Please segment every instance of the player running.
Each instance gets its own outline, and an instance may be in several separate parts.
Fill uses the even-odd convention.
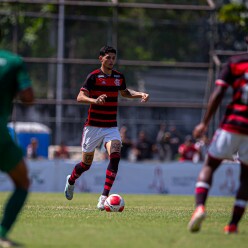
[[[232,155],[238,153],[241,168],[240,181],[240,185],[236,195],[236,200],[233,207],[232,216],[229,224],[225,226],[224,231],[226,234],[238,232],[238,225],[245,211],[248,198],[248,53],[246,53],[241,55],[230,57],[228,62],[223,68],[216,82],[216,87],[210,97],[205,115],[201,123],[195,127],[193,134],[195,138],[202,136],[206,131],[211,118],[214,114],[219,106],[228,87],[231,87],[233,91],[233,97],[231,102],[227,105],[225,115],[219,127],[216,131],[209,148],[208,155],[205,161],[205,163],[198,177],[195,190],[195,196],[196,208],[188,225],[188,229],[192,232],[196,232],[200,230],[202,223],[206,216],[205,204],[210,190],[214,173],[224,159],[232,159]]]
[[[33,95],[33,91],[31,87],[31,82],[27,73],[24,63],[20,57],[10,52],[0,50],[0,136],[0,170],[8,174],[15,186],[14,190],[4,207],[4,210],[0,225],[0,247],[17,247],[18,245],[7,238],[8,233],[15,222],[17,217],[23,206],[27,196],[28,195],[29,183],[27,167],[23,159],[22,150],[13,141],[8,132],[7,125],[8,118],[12,110],[12,101],[18,93],[21,101],[25,103],[32,103],[34,98]]]
[[[141,102],[147,102],[149,98],[149,95],[145,93],[132,90],[126,87],[125,78],[123,74],[113,69],[113,67],[116,61],[116,51],[113,47],[105,46],[100,49],[100,54],[99,59],[101,63],[101,68],[90,73],[86,79],[78,95],[77,102],[90,104],[88,113],[88,117],[84,126],[82,136],[82,161],[75,166],[71,174],[67,176],[64,194],[69,201],[73,198],[74,186],[75,182],[85,171],[89,170],[92,164],[95,150],[97,146],[103,142],[109,156],[109,163],[106,172],[106,177],[103,191],[98,201],[97,208],[104,211],[104,203],[108,196],[116,177],[120,160],[121,144],[121,139],[117,124],[117,117],[118,95],[119,90],[123,97],[130,98],[141,98]]]

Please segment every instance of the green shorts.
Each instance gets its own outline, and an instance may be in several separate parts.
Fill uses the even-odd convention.
[[[0,123],[0,170],[4,172],[8,172],[15,168],[17,164],[21,161],[23,157],[23,153],[21,148],[16,145],[10,135],[6,126]]]

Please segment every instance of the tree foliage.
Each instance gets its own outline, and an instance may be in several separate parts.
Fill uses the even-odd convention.
[[[242,3],[233,2],[231,3],[225,4],[221,6],[218,12],[219,28],[219,41],[218,45],[222,50],[226,49],[237,50],[244,50],[246,49],[246,45],[244,42],[244,38],[247,34],[248,28],[248,11],[246,5]]]
[[[219,15],[219,20],[224,23],[232,23],[237,26],[246,31],[247,31],[248,25],[247,27],[248,21],[248,12],[246,6],[243,4],[234,3],[230,3],[225,5],[224,5],[220,8]]]
[[[209,43],[211,36],[210,18],[211,12],[205,11],[152,9],[146,8],[138,8],[82,6],[77,6],[67,5],[65,8],[65,23],[64,54],[65,58],[84,59],[97,59],[99,48],[106,44],[117,46],[118,50],[118,58],[129,60],[164,61],[169,62],[208,62],[209,58]],[[1,44],[4,48],[12,50],[26,57],[57,57],[58,31],[58,19],[59,9],[57,5],[47,4],[0,3],[1,11],[6,14],[1,14],[0,24],[4,31],[4,39]],[[69,93],[65,96],[72,97],[71,89],[75,87],[76,82],[83,81],[78,75],[86,76],[87,72],[83,70],[81,66],[65,65],[64,72],[65,87],[64,92]],[[34,66],[33,73],[40,97],[45,97],[45,93],[49,87],[56,83],[43,83],[49,80],[45,76],[52,74],[47,72],[52,70],[52,65],[47,65],[48,69],[44,65]],[[181,1],[171,0],[166,2],[168,4],[206,4],[206,1],[201,0]],[[136,82],[135,75],[136,69],[125,67],[125,72],[131,83]],[[148,0],[127,0],[119,2],[154,3],[154,1]],[[155,3],[165,3],[160,0]]]

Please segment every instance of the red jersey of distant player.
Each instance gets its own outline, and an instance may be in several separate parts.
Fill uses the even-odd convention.
[[[216,80],[216,84],[225,87],[232,87],[233,93],[232,101],[228,104],[226,110],[225,115],[220,125],[221,128],[227,131],[237,133],[248,135],[248,53],[230,57],[227,64],[223,68],[218,79]]]
[[[97,99],[100,95],[105,94],[107,95],[106,101],[104,104],[100,105],[95,104],[91,104],[88,111],[88,117],[85,124],[86,126],[107,127],[117,127],[117,118],[118,96],[118,90],[125,90],[126,88],[125,78],[123,74],[113,69],[111,75],[107,75],[98,69],[88,75],[81,90],[82,91],[88,91],[89,97]]]
[[[184,143],[180,145],[178,150],[179,152],[180,158],[179,156],[179,161],[192,161],[194,157],[194,156],[198,151],[195,147],[195,145],[193,143],[187,144]]]

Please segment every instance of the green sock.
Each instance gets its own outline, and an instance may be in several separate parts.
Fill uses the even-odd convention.
[[[2,236],[5,237],[14,223],[19,213],[23,206],[28,193],[28,191],[21,188],[16,188],[15,190],[10,197],[5,206],[5,207],[2,220],[1,223],[0,235],[4,235]]]
[[[7,233],[6,227],[5,229],[4,227],[0,225],[0,237],[5,238]]]

